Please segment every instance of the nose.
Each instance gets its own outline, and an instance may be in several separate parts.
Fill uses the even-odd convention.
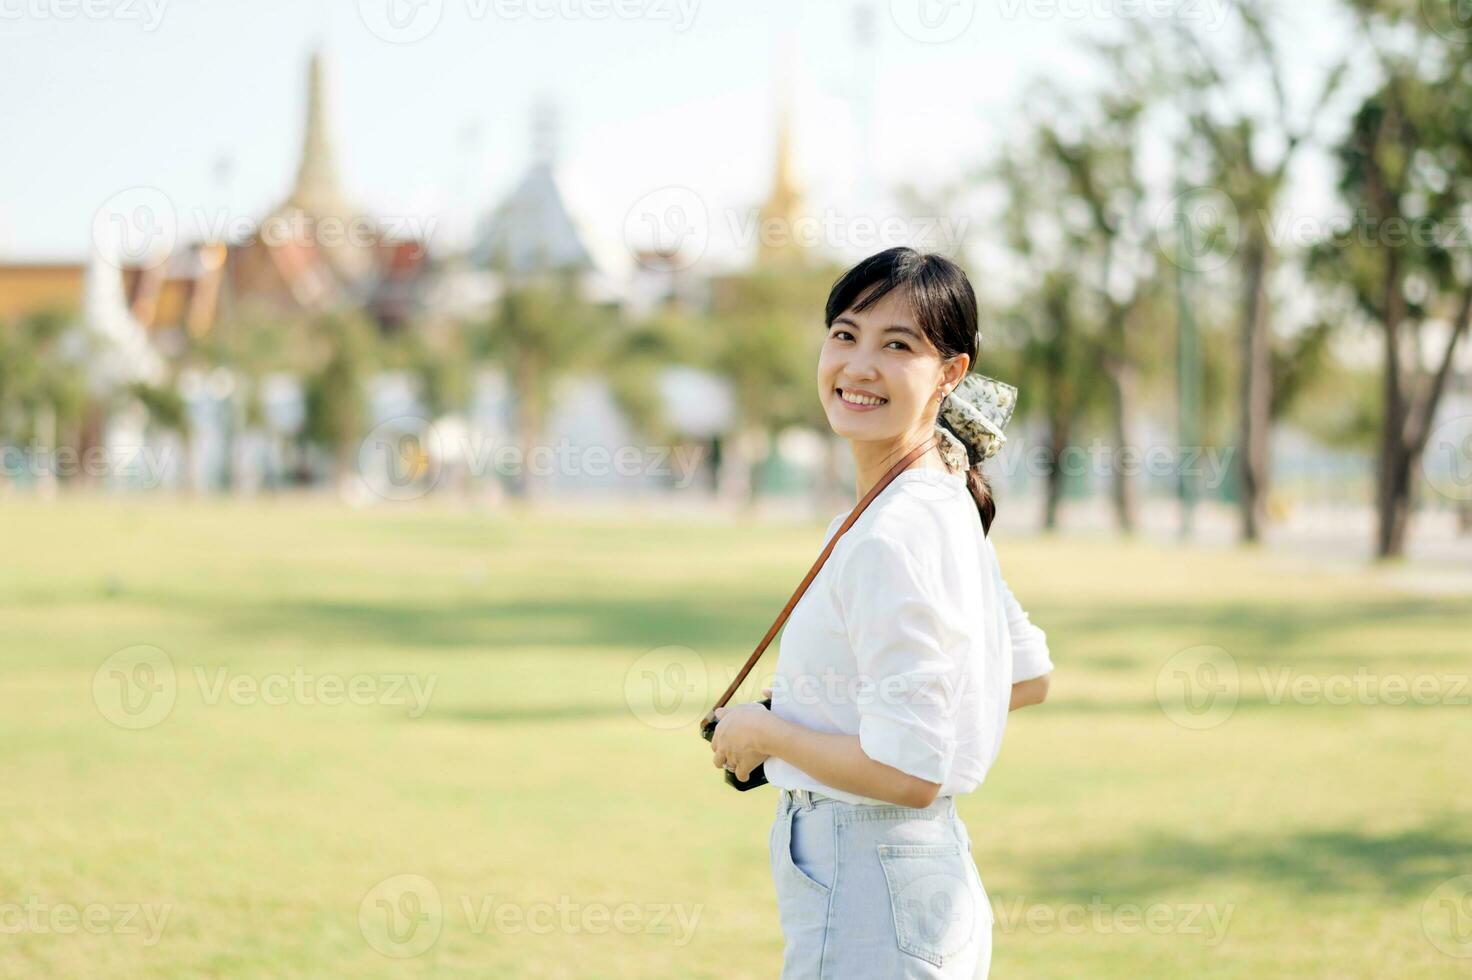
[[[875,380],[877,376],[874,359],[872,355],[861,350],[854,350],[844,362],[838,374],[840,386],[845,379],[857,384],[861,382]]]

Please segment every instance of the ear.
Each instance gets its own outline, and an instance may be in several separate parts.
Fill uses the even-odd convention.
[[[953,388],[965,378],[968,372],[970,364],[970,354],[962,353],[955,356],[943,365],[943,379],[946,386]]]

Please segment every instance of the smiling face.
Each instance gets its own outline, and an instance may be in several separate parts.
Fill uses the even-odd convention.
[[[897,288],[860,313],[851,307],[833,320],[820,353],[817,376],[820,397],[833,432],[856,443],[908,444],[930,433],[940,401],[939,389],[956,385],[964,375],[969,357],[963,354],[946,363],[916,321],[903,288]]]

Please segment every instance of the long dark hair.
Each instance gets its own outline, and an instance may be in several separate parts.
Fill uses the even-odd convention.
[[[903,288],[916,323],[945,360],[962,353],[969,354],[969,367],[977,365],[978,317],[974,290],[962,269],[944,256],[922,253],[902,245],[867,257],[843,274],[833,285],[826,304],[825,323],[830,329],[834,319],[851,309],[862,313],[896,288]],[[991,490],[978,465],[965,470],[966,483],[978,509],[984,533],[988,533],[997,509]]]

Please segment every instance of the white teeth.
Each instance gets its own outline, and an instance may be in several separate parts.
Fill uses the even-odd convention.
[[[864,405],[879,405],[885,403],[886,399],[873,398],[866,396],[855,395],[845,391],[840,391],[840,397],[845,401],[853,404]]]

